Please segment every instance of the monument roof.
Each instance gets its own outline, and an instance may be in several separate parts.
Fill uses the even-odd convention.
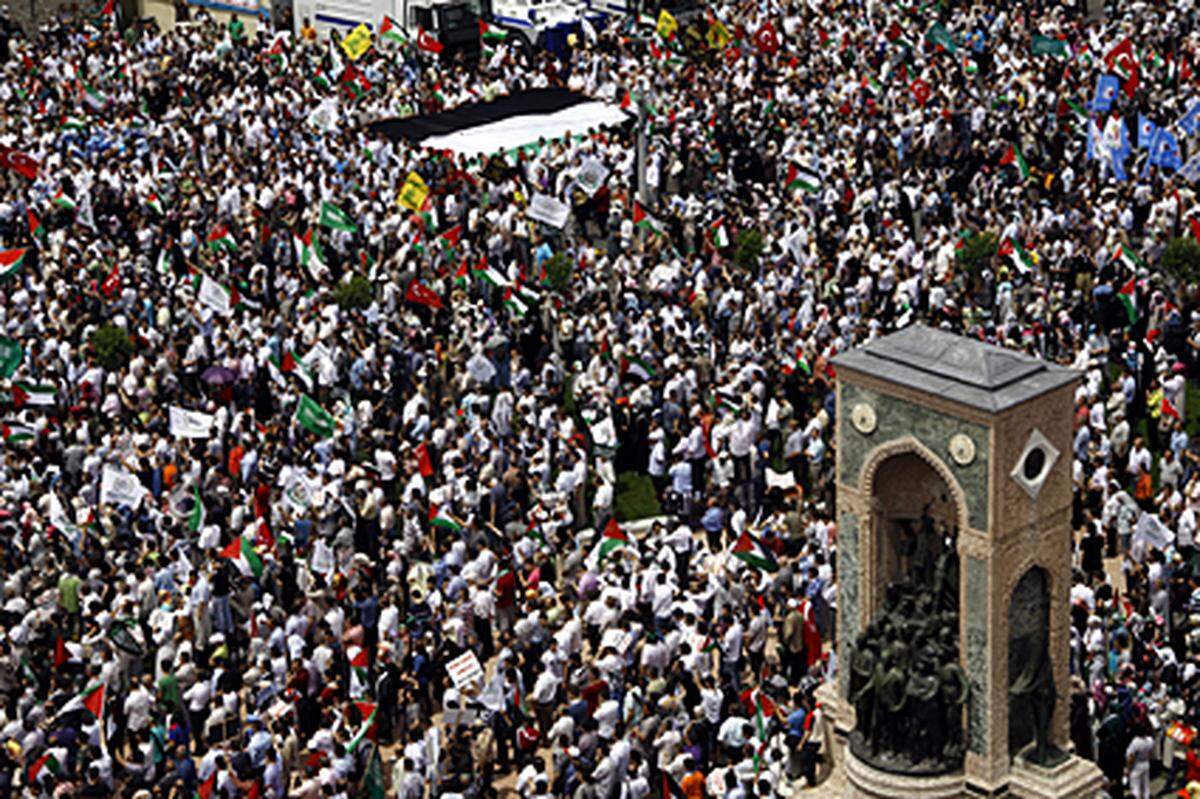
[[[1026,355],[938,329],[916,324],[870,342],[862,347],[840,354],[833,359],[834,365],[858,371],[992,413],[998,412],[1071,382],[1079,377],[1079,372]]]

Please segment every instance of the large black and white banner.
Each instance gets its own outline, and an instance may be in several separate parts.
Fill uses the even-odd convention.
[[[632,118],[614,104],[594,100],[584,95],[564,89],[535,89],[506,96],[487,103],[479,103],[436,114],[381,121],[371,124],[374,130],[394,140],[404,140],[429,148],[452,151],[472,157],[504,152],[536,143],[541,139],[552,140],[621,124]]]

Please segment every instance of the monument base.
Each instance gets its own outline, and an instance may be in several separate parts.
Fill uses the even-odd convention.
[[[912,776],[882,771],[862,762],[848,748],[845,752],[844,768],[846,780],[846,799],[893,799],[898,796],[907,799],[957,799],[964,795],[964,774],[960,771],[954,773],[931,776]]]
[[[1073,755],[1053,766],[1045,767],[1034,764],[1025,759],[1022,752],[1014,760],[1010,774],[1010,791],[1013,796],[1023,799],[1063,799],[1067,797],[1084,799],[1097,796],[1104,783],[1104,776],[1096,764]]]

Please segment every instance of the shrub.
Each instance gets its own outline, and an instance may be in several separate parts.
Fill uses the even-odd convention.
[[[1175,280],[1177,284],[1188,285],[1200,282],[1200,244],[1190,237],[1178,237],[1171,240],[1167,245],[1160,259],[1160,264],[1163,270]]]
[[[662,515],[662,510],[657,498],[653,483],[649,476],[635,472],[624,472],[617,475],[617,484],[614,494],[614,514],[619,521],[625,522]]]
[[[373,287],[367,279],[360,275],[354,274],[338,285],[334,291],[334,300],[342,311],[349,311],[359,309],[364,309],[370,306],[373,300]]]
[[[134,350],[133,343],[129,335],[125,329],[112,325],[103,325],[92,332],[89,341],[91,347],[100,365],[107,370],[116,370],[126,365],[131,358]]]
[[[571,281],[573,266],[572,260],[565,253],[555,253],[545,263],[547,285],[552,291],[560,293],[565,292],[569,287]]]
[[[765,249],[763,235],[755,229],[744,229],[737,234],[734,258],[735,263],[742,268],[751,269],[757,268],[760,259]]]

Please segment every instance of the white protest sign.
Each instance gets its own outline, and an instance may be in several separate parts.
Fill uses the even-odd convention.
[[[213,415],[172,406],[169,409],[170,431],[173,436],[179,438],[193,438],[206,439],[210,437],[214,419]]]
[[[775,488],[779,488],[786,491],[795,487],[795,480],[792,471],[777,472],[769,467],[766,470],[766,486],[768,490]]]
[[[197,295],[197,300],[204,305],[223,315],[228,315],[232,310],[230,292],[224,287],[206,274],[203,274]]]
[[[103,470],[101,488],[101,503],[108,505],[126,505],[135,511],[140,505],[143,497],[147,491],[133,474],[124,469],[106,464]]]
[[[566,204],[547,195],[535,194],[526,213],[529,218],[561,230],[565,226],[570,213],[570,207]]]
[[[582,190],[590,196],[594,196],[606,179],[610,171],[600,160],[593,157],[583,163],[576,177],[577,183]]]
[[[613,628],[606,631],[601,641],[600,650],[611,647],[618,653],[624,654],[632,643],[633,639],[633,633],[628,631]]]
[[[481,683],[484,676],[484,671],[474,652],[468,651],[447,663],[447,671],[457,689],[462,690],[467,686],[477,681]]]

